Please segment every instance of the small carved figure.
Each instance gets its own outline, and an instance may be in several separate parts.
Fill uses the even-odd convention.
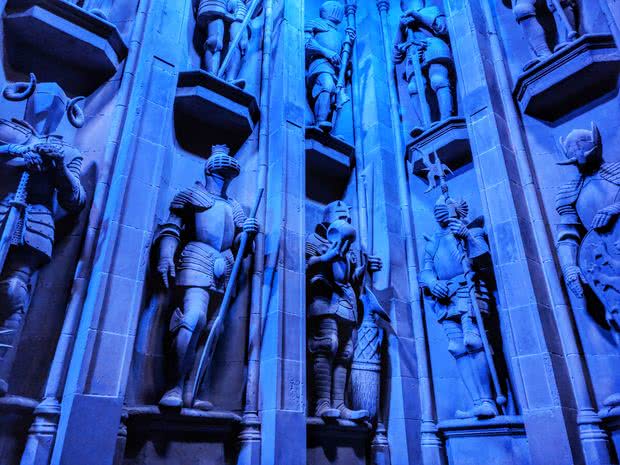
[[[537,0],[513,0],[513,13],[521,27],[534,56],[533,59],[524,66],[524,70],[529,69],[552,54],[546,39],[547,31],[543,27],[537,16],[539,7]],[[576,31],[577,25],[576,21],[577,15],[577,4],[576,0],[547,0],[547,7],[554,17],[558,34],[557,41],[554,52],[564,47],[578,36]]]
[[[412,130],[412,136],[416,136],[433,123],[441,122],[455,114],[453,91],[454,87],[450,77],[450,70],[453,65],[453,59],[449,44],[449,40],[445,14],[436,6],[414,7],[418,3],[413,0],[401,0],[401,6],[402,12],[395,42],[393,60],[397,65],[405,61],[405,68],[403,77],[408,84],[408,88],[415,114],[422,127],[417,127]],[[432,122],[431,107],[427,101],[426,94],[428,86],[435,94],[438,117]]]
[[[249,0],[199,0],[197,12],[197,27],[203,31],[206,37],[203,53],[205,71],[214,75],[218,75],[222,62],[222,54],[224,50],[224,38],[229,37],[229,49],[238,34],[242,35],[234,49],[228,51],[231,55],[230,61],[224,72],[224,79],[241,88],[245,88],[246,82],[238,77],[248,45],[249,35],[249,28],[241,26],[248,12]]]
[[[313,387],[315,404],[314,415],[328,420],[340,418],[357,421],[366,420],[369,416],[368,410],[350,410],[345,403],[345,392],[352,361],[359,322],[358,301],[365,271],[372,273],[381,270],[382,262],[380,258],[369,255],[363,264],[359,265],[351,246],[356,239],[356,231],[351,224],[350,208],[343,201],[336,201],[326,206],[322,222],[316,226],[315,232],[309,235],[306,242],[306,250],[308,289],[308,321],[309,335],[308,348],[312,358]]]
[[[198,340],[206,327],[209,306],[214,297],[224,295],[235,262],[234,253],[246,255],[252,250],[250,246],[245,250],[238,250],[241,232],[248,234],[253,238],[259,228],[256,220],[247,216],[239,203],[226,195],[230,182],[240,174],[240,166],[237,160],[230,156],[228,147],[215,145],[205,167],[205,184],[200,183],[177,194],[171,202],[168,220],[161,228],[157,238],[160,253],[158,271],[167,289],[173,280],[181,294],[181,305],[175,309],[171,318],[169,330],[173,339],[173,350],[172,361],[175,369],[173,386],[160,399],[160,406],[171,408],[192,407],[205,410],[212,408],[212,404],[207,401],[184,397],[186,383],[195,363]]]
[[[320,129],[326,132],[331,132],[334,126],[334,112],[348,99],[344,93],[344,75],[340,71],[347,68],[350,51],[356,37],[355,31],[347,26],[344,40],[339,28],[344,16],[344,10],[341,2],[329,0],[323,3],[320,8],[320,17],[309,22],[305,27],[306,73],[306,84],[309,101],[314,115],[315,125]]]
[[[448,349],[454,358],[463,381],[474,402],[474,407],[467,411],[457,410],[456,418],[487,418],[497,416],[498,410],[492,394],[491,373],[474,307],[476,304],[482,316],[488,313],[489,293],[481,272],[482,259],[490,253],[480,221],[466,222],[468,207],[467,202],[440,198],[434,208],[434,215],[440,227],[439,231],[429,238],[425,248],[423,269],[420,274],[420,283],[426,294],[432,298],[434,311],[448,338]],[[468,280],[463,265],[464,260],[469,260],[472,266],[473,283],[475,287],[476,303],[472,301]]]
[[[560,141],[566,160],[558,163],[562,165],[575,165],[579,171],[576,177],[561,187],[556,197],[556,209],[560,216],[560,222],[557,233],[557,252],[567,287],[578,298],[582,298],[584,294],[583,286],[586,282],[603,304],[606,314],[606,318],[618,343],[620,344],[620,231],[620,225],[617,220],[620,213],[620,162],[610,163],[605,162],[602,155],[602,143],[600,133],[593,122],[590,130],[579,129],[571,131],[568,136]],[[606,399],[604,403],[609,406],[620,406],[620,394],[614,394]]]
[[[26,101],[24,120],[10,120],[0,119],[0,167],[5,173],[6,179],[12,179],[6,186],[9,193],[0,202],[0,309],[0,396],[5,395],[8,389],[8,378],[31,294],[31,280],[35,272],[51,260],[54,242],[54,198],[58,199],[58,204],[69,213],[78,213],[84,207],[86,195],[80,181],[80,175],[83,158],[79,150],[68,143],[55,132],[65,116],[74,127],[79,128],[84,124],[84,116],[78,104],[82,97],[69,99],[56,83],[38,83],[32,74],[30,83],[17,83],[6,86],[3,96],[10,101]]]

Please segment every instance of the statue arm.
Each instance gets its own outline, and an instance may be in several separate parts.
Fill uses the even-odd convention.
[[[484,236],[484,231],[481,229],[475,228],[477,229],[470,230],[470,233],[466,241],[467,250],[469,258],[476,258],[480,257],[489,253],[489,248],[486,240]]]
[[[557,232],[557,242],[556,246],[560,263],[563,273],[567,274],[566,271],[569,267],[577,265],[577,255],[579,246],[581,239],[581,235],[577,224],[559,224]]]
[[[426,247],[424,255],[423,264],[422,269],[419,275],[418,279],[420,286],[426,290],[430,290],[438,280],[437,276],[434,269],[434,261],[432,253],[430,251],[431,244],[429,243]]]
[[[85,204],[86,198],[86,194],[80,180],[81,169],[83,159],[81,156],[77,156],[67,163],[61,160],[56,163],[55,175],[56,177],[56,185],[58,193],[58,202],[64,209],[70,212],[77,212],[81,211]]]
[[[156,240],[159,241],[159,248],[160,260],[173,261],[179,244],[181,239],[181,233],[183,225],[183,221],[177,212],[171,211],[165,224],[161,225]]]
[[[314,57],[318,55],[323,57],[329,59],[335,55],[339,55],[338,51],[333,51],[321,45],[315,38],[314,33],[312,29],[306,29],[305,36],[305,44],[306,56],[310,58]]]

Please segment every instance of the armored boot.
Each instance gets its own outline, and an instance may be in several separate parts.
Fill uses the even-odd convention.
[[[348,367],[340,362],[336,362],[333,373],[332,390],[332,407],[339,411],[341,419],[356,421],[366,421],[369,417],[369,412],[366,410],[352,410],[346,407],[344,400],[345,396],[345,390],[348,371]]]
[[[544,29],[543,29],[535,15],[531,15],[523,19],[519,22],[529,43],[531,50],[534,52],[535,58],[528,62],[524,67],[524,71],[528,70],[551,55],[551,51],[546,41]]]
[[[316,124],[318,128],[325,132],[329,133],[333,129],[333,125],[330,120],[331,104],[332,98],[330,93],[323,91],[316,97],[316,101],[314,106],[315,112]]]
[[[469,354],[465,353],[455,357],[455,358],[462,380],[474,404],[474,407],[468,410],[457,410],[454,416],[458,419],[472,418],[476,416],[476,410],[480,404],[480,395],[478,385],[476,381],[476,375],[473,369]]]
[[[481,419],[494,417],[498,415],[497,407],[493,399],[490,378],[490,372],[484,351],[481,349],[476,352],[470,353],[469,358],[471,359],[472,365],[475,371],[476,379],[478,385],[479,399],[475,408],[474,409],[475,416]]]
[[[452,92],[450,86],[444,86],[446,87],[441,87],[436,90],[436,95],[439,109],[440,113],[440,122],[445,120],[453,116],[454,112],[453,107],[453,99]]]
[[[339,410],[332,408],[331,399],[332,369],[332,364],[326,355],[318,353],[314,355],[313,371],[314,377],[313,383],[315,403],[315,416],[327,420],[331,420],[339,418],[340,414]]]

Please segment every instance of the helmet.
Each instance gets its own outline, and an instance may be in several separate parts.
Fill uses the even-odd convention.
[[[347,223],[351,223],[350,207],[342,201],[338,200],[330,203],[325,208],[323,215],[323,224],[331,224],[338,220],[343,220],[347,222]]]
[[[234,158],[229,155],[230,149],[225,145],[214,145],[212,148],[212,153],[205,165],[205,175],[210,176],[214,175],[219,176],[225,179],[232,179],[238,176],[241,170],[239,162]]]
[[[457,200],[449,198],[447,201],[441,196],[436,203],[433,211],[436,221],[440,224],[446,224],[449,219],[454,218],[463,220],[467,217],[469,210],[467,202],[463,200]]]
[[[339,25],[342,21],[344,16],[344,9],[341,1],[329,0],[323,3],[320,8],[320,17],[326,20],[330,20]]]
[[[596,125],[593,122],[590,130],[582,129],[575,129],[569,133],[566,139],[560,138],[560,144],[566,158],[567,159],[557,163],[561,165],[576,165],[579,167],[583,167],[594,164],[598,165],[602,160],[602,144],[600,134]]]

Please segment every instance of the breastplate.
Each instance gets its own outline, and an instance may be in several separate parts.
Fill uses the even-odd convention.
[[[594,217],[598,211],[620,200],[620,187],[600,177],[601,175],[597,174],[586,179],[580,193],[576,203],[576,207],[580,220],[586,228],[589,228]]]
[[[215,199],[214,205],[206,211],[196,213],[195,218],[195,222],[196,240],[208,244],[215,249],[219,251],[225,251],[232,247],[235,236],[235,227],[232,207],[229,203],[221,199]]]
[[[439,237],[439,244],[435,254],[433,264],[438,278],[442,280],[448,280],[463,273],[463,267],[462,263],[463,253],[459,251],[456,239],[450,233]]]
[[[338,259],[332,263],[332,274],[335,282],[341,284],[347,284],[349,281],[349,264],[347,259]]]
[[[315,40],[321,45],[339,54],[342,44],[343,40],[340,32],[336,29],[330,29],[325,32],[318,32],[315,37]]]

